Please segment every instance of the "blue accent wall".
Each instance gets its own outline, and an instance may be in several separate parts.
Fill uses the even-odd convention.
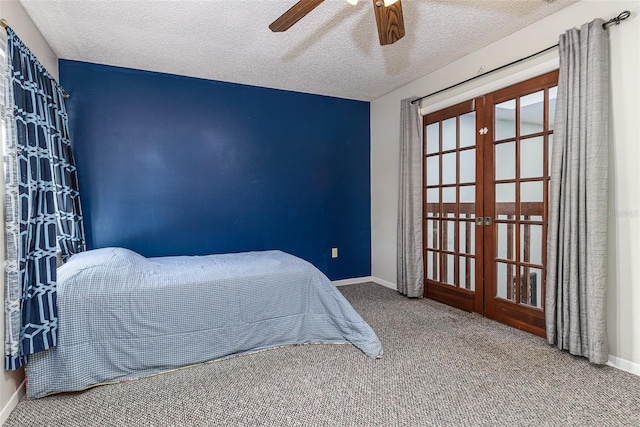
[[[59,60],[61,85],[72,95],[67,104],[73,148],[77,165],[89,248],[116,246],[128,248],[147,256],[193,255],[273,249],[280,249],[310,261],[333,280],[370,275],[370,103],[72,61]],[[339,248],[339,258],[331,259],[331,247]]]

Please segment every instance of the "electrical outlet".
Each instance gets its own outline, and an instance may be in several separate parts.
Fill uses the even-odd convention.
[[[332,258],[337,258],[338,256],[338,248],[332,248],[331,253]]]

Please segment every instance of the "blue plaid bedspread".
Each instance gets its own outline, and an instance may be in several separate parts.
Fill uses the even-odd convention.
[[[233,355],[284,345],[318,342],[350,342],[371,357],[382,356],[381,343],[374,332],[324,274],[306,261],[280,251],[253,252],[207,256],[147,258],[123,248],[105,248],[77,254],[58,270],[59,341],[57,347],[31,356],[27,368],[29,398],[41,397],[54,392],[74,391],[98,384],[126,380]]]

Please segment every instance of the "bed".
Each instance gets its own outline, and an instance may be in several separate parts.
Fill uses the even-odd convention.
[[[57,347],[30,356],[27,366],[27,393],[30,398],[38,398],[52,393],[81,390],[96,385],[138,378],[181,367],[280,346],[308,343],[351,343],[369,357],[380,357],[383,352],[379,338],[325,275],[308,262],[280,251],[268,251],[204,256],[147,258],[124,248],[105,248],[74,255],[58,271],[57,303],[59,316],[59,330]]]

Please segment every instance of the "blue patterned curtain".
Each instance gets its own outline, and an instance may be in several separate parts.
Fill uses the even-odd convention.
[[[56,302],[56,250],[65,259],[75,253],[86,250],[76,171],[71,150],[63,90],[10,28],[7,28],[7,39],[4,80],[5,168],[6,259],[5,292],[5,369],[17,369],[27,361],[27,356],[56,346],[58,322]]]

